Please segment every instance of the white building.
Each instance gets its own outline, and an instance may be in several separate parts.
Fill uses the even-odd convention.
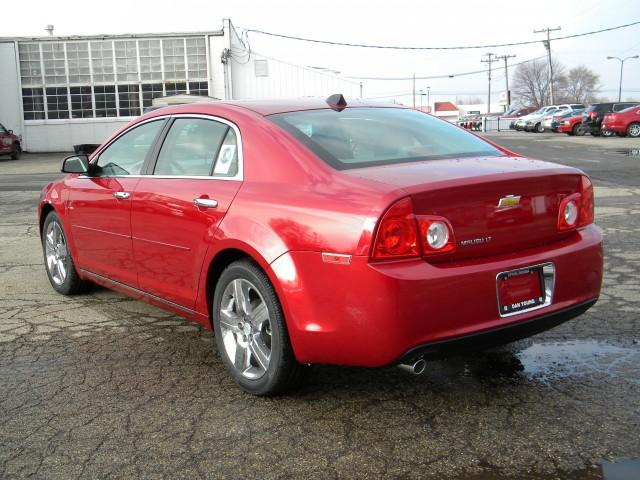
[[[205,95],[221,99],[267,98],[306,96],[326,96],[338,92],[351,97],[359,96],[359,84],[342,78],[326,70],[295,65],[247,50],[229,20],[223,20],[223,27],[220,31],[183,33],[107,35],[23,38],[0,38],[0,123],[21,137],[23,151],[71,151],[73,144],[100,143],[120,127],[139,115],[157,97],[179,94]]]

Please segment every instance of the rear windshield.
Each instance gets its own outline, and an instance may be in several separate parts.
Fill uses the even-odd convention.
[[[504,153],[475,136],[455,126],[426,114],[409,109],[391,108],[348,108],[340,112],[328,109],[294,112],[272,115],[267,117],[293,135],[324,161],[337,169],[345,169],[437,159],[477,156],[500,156]]]

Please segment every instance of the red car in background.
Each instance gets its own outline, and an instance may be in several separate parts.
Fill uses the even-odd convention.
[[[291,386],[307,364],[330,364],[375,367],[398,364],[416,374],[424,370],[427,359],[509,342],[551,328],[588,310],[599,297],[603,268],[602,232],[594,225],[594,189],[586,174],[574,168],[522,157],[430,115],[401,107],[346,101],[339,95],[320,100],[222,102],[165,107],[145,114],[119,131],[88,157],[79,155],[66,158],[62,168],[69,176],[44,187],[39,204],[39,221],[46,272],[53,289],[63,294],[79,293],[89,280],[123,292],[186,317],[215,332],[216,349],[231,376],[244,390],[257,395],[275,394]]]
[[[16,160],[20,158],[21,152],[22,152],[19,137],[14,134],[12,130],[8,130],[0,123],[0,155],[10,155],[12,159]]]
[[[610,113],[605,116],[602,123],[602,128],[616,133],[620,135],[627,135],[636,138],[640,137],[640,105],[636,105],[616,113]]]
[[[582,126],[582,112],[573,116],[562,119],[557,129],[558,132],[565,133],[572,136],[581,136],[585,135],[586,131]]]

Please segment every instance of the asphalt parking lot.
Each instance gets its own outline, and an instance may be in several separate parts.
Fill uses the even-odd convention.
[[[26,155],[20,160],[0,159],[0,478],[68,479],[73,478],[346,478],[557,479],[603,479],[640,456],[640,155],[640,140],[505,132],[487,137],[522,154],[576,166],[590,174],[596,186],[596,218],[606,239],[606,273],[601,301],[586,314],[529,340],[497,350],[430,363],[424,376],[411,376],[395,368],[379,370],[316,367],[301,390],[286,397],[263,399],[244,394],[235,386],[215,354],[212,333],[163,311],[102,288],[69,299],[53,292],[43,269],[35,208],[42,183],[57,176],[62,154]]]

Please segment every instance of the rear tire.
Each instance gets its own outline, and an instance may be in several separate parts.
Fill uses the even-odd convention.
[[[71,295],[83,292],[86,288],[88,283],[80,278],[78,274],[67,243],[65,234],[58,215],[52,210],[45,219],[42,232],[42,245],[46,272],[52,287],[59,293],[66,295]]]
[[[212,307],[212,320],[218,354],[236,383],[245,391],[254,395],[265,396],[280,394],[296,386],[304,368],[296,361],[290,341],[283,312],[275,291],[267,276],[253,261],[247,259],[237,261],[229,265],[222,273],[216,285]]]
[[[614,136],[614,132],[609,130],[604,129],[602,130],[601,131],[601,135],[604,137],[610,137]]]
[[[640,123],[638,122],[633,122],[628,126],[627,131],[627,135],[630,137],[636,138],[640,137]]]

